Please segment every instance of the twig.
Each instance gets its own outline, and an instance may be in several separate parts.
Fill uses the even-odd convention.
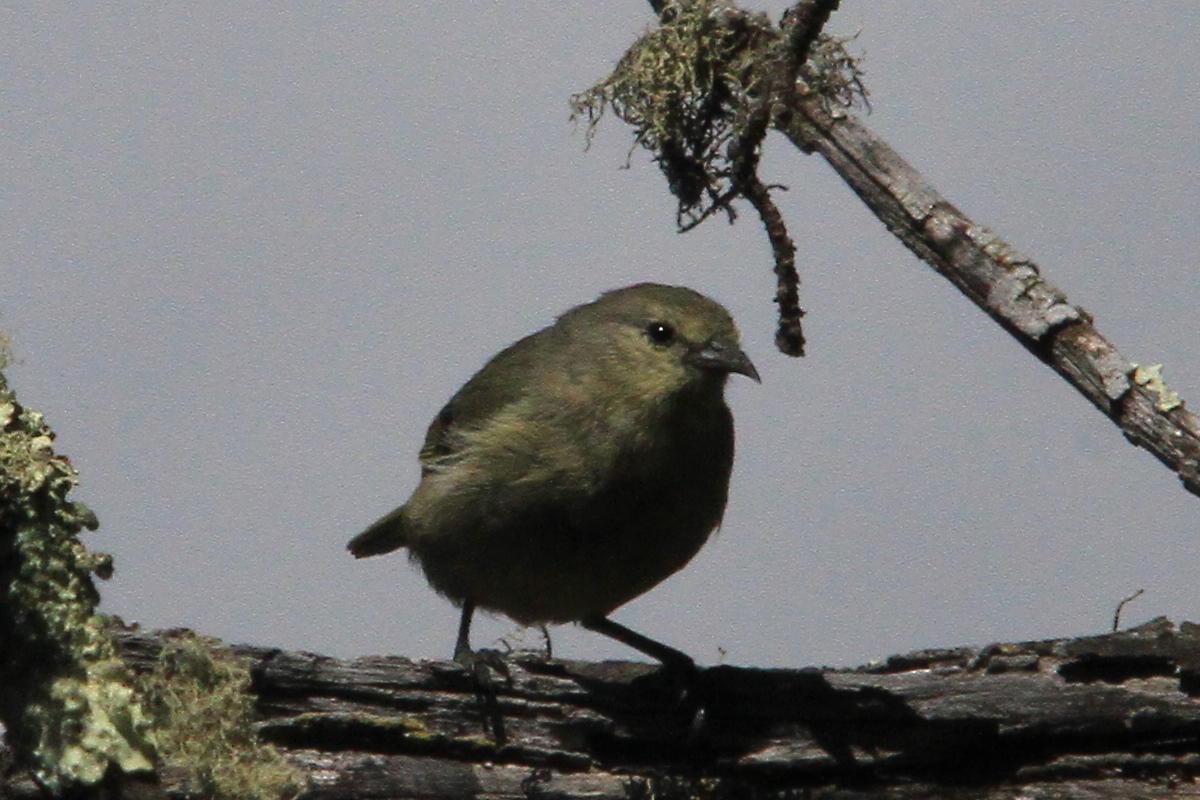
[[[1119,631],[1121,614],[1126,604],[1139,597],[1144,593],[1145,589],[1139,589],[1133,594],[1120,601],[1115,610],[1112,630],[1114,633]]]
[[[772,199],[769,190],[757,175],[761,138],[766,133],[769,111],[764,105],[751,123],[750,130],[731,145],[731,155],[736,166],[733,178],[734,188],[753,205],[761,218],[773,250],[777,283],[775,300],[779,308],[779,324],[775,339],[779,351],[791,356],[803,356],[805,343],[801,321],[805,313],[799,302],[799,278],[796,266],[796,247],[787,230],[784,218]]]
[[[791,71],[789,86],[793,87],[800,67],[808,57],[809,50],[818,37],[832,13],[838,9],[841,0],[801,0],[783,15],[781,24],[786,36],[788,51],[788,64]]]
[[[791,99],[794,95],[797,76],[809,52],[839,0],[801,0],[785,14],[782,23],[785,36],[772,55],[760,65],[759,91],[764,100],[751,110],[740,137],[730,144],[730,156],[734,165],[733,188],[753,205],[759,214],[772,247],[777,281],[775,300],[779,308],[779,324],[775,339],[779,351],[791,356],[803,356],[805,343],[801,320],[805,313],[799,302],[799,277],[796,265],[796,246],[788,232],[784,218],[757,174],[762,142],[770,125],[779,123],[791,113]]]

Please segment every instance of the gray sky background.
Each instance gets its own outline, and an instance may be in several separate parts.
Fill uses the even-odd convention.
[[[725,526],[691,566],[614,617],[709,662],[786,666],[859,663],[905,649],[1102,632],[1120,598],[1144,587],[1125,619],[1200,619],[1198,498],[894,239],[822,162],[771,138],[762,176],[792,188],[779,199],[799,246],[810,356],[793,361],[775,352],[770,250],[752,213],[679,236],[664,180],[642,151],[622,170],[630,132],[610,117],[590,153],[568,121],[568,96],[601,78],[653,19],[645,0],[519,0],[463,2],[0,2],[0,319],[21,361],[7,372],[22,401],[45,412],[83,478],[76,496],[96,509],[103,525],[86,543],[116,556],[117,578],[101,586],[107,610],[152,627],[189,626],[227,639],[340,654],[451,655],[457,614],[400,555],[355,563],[342,549],[348,537],[405,499],[419,476],[415,457],[428,419],[494,351],[607,289],[644,280],[690,284],[732,309],[764,382],[731,381],[740,447]],[[1200,248],[1200,3],[845,0],[829,30],[861,34],[876,129],[959,207],[1031,256],[1133,361],[1164,364],[1169,385],[1200,403],[1196,253]],[[554,636],[557,655],[586,658],[632,658],[624,647],[568,626]],[[503,620],[480,623],[474,643],[485,646],[514,627]],[[787,3],[758,1],[776,19]]]

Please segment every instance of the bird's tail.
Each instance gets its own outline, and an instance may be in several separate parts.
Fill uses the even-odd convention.
[[[390,513],[350,540],[346,548],[357,558],[368,557],[388,553],[406,545],[408,541],[404,531],[403,506]]]

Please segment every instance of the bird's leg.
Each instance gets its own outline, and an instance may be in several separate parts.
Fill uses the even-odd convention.
[[[469,638],[470,628],[476,604],[470,600],[465,600],[463,603],[459,629],[454,652],[453,660],[467,668],[478,672],[482,667],[489,666],[504,674],[505,678],[510,678],[507,664],[504,660],[503,654],[493,649],[484,648],[476,651],[471,648]]]
[[[466,667],[474,661],[474,654],[470,646],[469,635],[475,604],[472,600],[465,600],[462,607],[462,614],[453,659]]]
[[[485,650],[478,653],[472,650],[469,640],[470,627],[476,604],[470,600],[464,600],[458,635],[455,647],[454,660],[466,668],[473,680],[476,693],[483,705],[483,721],[485,732],[489,733],[498,747],[504,745],[507,739],[495,685],[488,670],[489,665],[495,667],[504,674],[506,678],[510,678],[507,667],[499,653],[493,650]]]
[[[685,676],[694,676],[697,671],[696,663],[686,654],[652,639],[603,616],[595,616],[583,619],[579,622],[585,628],[612,638],[661,662],[667,670]]]

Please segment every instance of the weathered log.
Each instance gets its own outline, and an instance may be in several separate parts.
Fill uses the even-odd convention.
[[[560,798],[741,797],[1046,797],[1143,798],[1200,795],[1193,781],[1200,768],[1200,626],[1160,620],[1128,631],[1094,637],[915,652],[856,669],[751,669],[723,666],[707,668],[687,690],[647,665],[622,662],[588,663],[512,655],[492,683],[496,702],[486,703],[472,677],[455,662],[385,657],[345,659],[243,646],[234,649],[251,663],[262,737],[279,747],[308,776],[303,798],[421,797]],[[124,631],[118,635],[124,657],[137,671],[152,665],[164,643],[163,635]],[[5,797],[31,796],[32,786],[13,775],[3,787]],[[499,743],[491,736],[497,713],[504,736]]]

